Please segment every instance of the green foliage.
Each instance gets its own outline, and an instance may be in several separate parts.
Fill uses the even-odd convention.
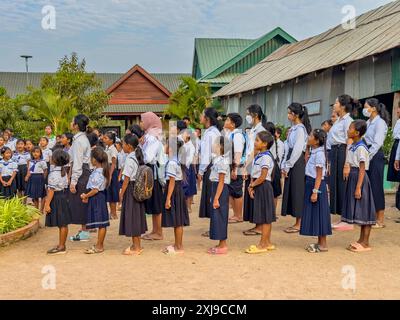
[[[388,130],[386,137],[384,142],[383,149],[385,156],[386,159],[389,159],[390,157],[391,149],[394,143],[393,135],[393,131],[392,127],[389,127]]]
[[[181,77],[182,82],[177,90],[171,95],[169,107],[165,112],[165,114],[169,115],[175,120],[179,120],[186,116],[190,118],[193,125],[196,126],[200,126],[200,117],[205,108],[212,106],[211,91],[209,85],[198,83],[193,77]]]
[[[285,141],[287,138],[287,133],[290,128],[280,124],[277,124],[276,127],[279,128],[277,127],[281,128],[282,132],[280,139],[283,141]]]
[[[40,211],[32,206],[28,206],[23,204],[23,199],[16,197],[10,200],[0,199],[0,234],[3,234],[14,231],[29,224],[35,219],[40,218]]]
[[[95,78],[95,73],[89,73],[85,71],[86,63],[84,58],[81,62],[76,53],[72,53],[70,57],[64,56],[59,62],[59,67],[57,72],[53,75],[47,75],[42,79],[41,88],[44,89],[53,89],[56,93],[62,97],[74,97],[76,98],[73,104],[78,113],[84,113],[93,121],[97,123],[103,123],[105,119],[102,113],[108,104],[109,97],[105,91],[103,90],[101,81]]]
[[[71,121],[77,114],[77,110],[74,106],[74,102],[76,101],[77,97],[66,97],[58,94],[52,89],[34,89],[30,88],[28,94],[20,98],[21,105],[29,107],[26,111],[26,113],[30,119],[38,121],[42,120],[46,120],[46,124],[51,124],[55,134],[61,134],[69,130]]]

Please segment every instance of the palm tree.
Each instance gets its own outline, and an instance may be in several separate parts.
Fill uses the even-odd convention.
[[[198,83],[193,77],[181,77],[182,82],[177,90],[171,96],[169,100],[169,106],[164,113],[170,115],[174,119],[181,119],[186,116],[190,118],[193,124],[197,126],[199,125],[200,117],[205,108],[210,107],[212,103],[211,92],[209,85]]]
[[[68,131],[70,122],[73,117],[77,115],[77,111],[74,104],[76,97],[63,97],[58,94],[52,89],[37,89],[35,90],[30,90],[29,94],[25,96],[21,103],[29,107],[28,111],[34,118],[38,118],[45,121],[52,125],[55,134],[60,134]]]

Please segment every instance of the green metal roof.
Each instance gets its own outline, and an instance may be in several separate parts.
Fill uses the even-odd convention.
[[[168,106],[168,104],[149,104],[145,105],[131,104],[121,104],[119,105],[110,105],[105,109],[104,113],[109,115],[116,114],[140,114],[146,112],[163,113],[166,109]]]
[[[224,63],[232,58],[251,44],[255,40],[251,39],[218,39],[197,38],[195,41],[195,52],[196,58],[195,57],[194,70],[197,59],[198,67],[200,71],[200,77],[196,78],[202,78],[203,76],[208,74]],[[193,70],[193,74],[197,71]],[[196,77],[196,74],[192,75]]]
[[[26,72],[0,72],[0,87],[4,87],[10,97],[14,97],[18,94],[22,94],[26,92]],[[181,83],[180,78],[184,76],[190,76],[190,74],[174,73],[168,74],[164,74],[156,73],[151,75],[155,78],[166,88],[172,93],[177,90],[180,83]],[[102,80],[102,86],[105,91],[108,88],[125,74],[121,73],[96,73],[96,77]],[[47,74],[55,74],[53,73],[35,73],[29,72],[29,83],[34,87],[40,87],[42,77]]]
[[[296,39],[291,36],[282,29],[278,27],[259,38],[255,40],[233,39],[196,39],[195,44],[195,54],[193,66],[193,74],[200,82],[219,83],[228,83],[233,80],[234,76],[243,73],[268,56],[283,45],[290,43],[296,42]]]

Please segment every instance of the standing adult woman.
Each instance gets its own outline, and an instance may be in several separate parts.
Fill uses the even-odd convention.
[[[218,118],[218,112],[213,108],[206,108],[203,113],[200,120],[205,129],[204,133],[202,135],[200,145],[200,160],[198,176],[198,180],[203,182],[202,186],[201,199],[199,213],[199,218],[210,218],[212,209],[211,200],[211,182],[209,178],[211,172],[212,162],[212,147],[216,139],[221,136],[220,129],[222,129],[217,118]],[[206,237],[210,236],[208,231],[202,234],[202,236]]]
[[[400,101],[397,107],[396,112],[398,119],[395,126],[393,130],[393,135],[394,143],[392,148],[391,151],[388,169],[387,177],[387,181],[396,182],[400,182],[400,171],[397,171],[394,165],[395,163],[396,154],[399,146],[400,136]]]
[[[367,122],[367,131],[365,135],[365,140],[368,146],[370,155],[370,161],[369,170],[367,171],[371,184],[372,192],[374,199],[376,214],[376,225],[372,228],[377,229],[385,228],[384,221],[385,200],[384,189],[384,168],[385,164],[384,153],[382,147],[384,143],[388,129],[388,123],[390,122],[389,115],[384,104],[380,103],[378,99],[374,98],[366,100],[363,111],[363,116],[370,118]]]
[[[161,177],[159,177],[159,166],[163,165],[160,161],[163,154],[163,146],[161,141],[162,137],[162,123],[160,118],[155,114],[151,112],[148,112],[141,115],[141,125],[145,133],[143,138],[144,142],[142,148],[144,156],[144,161],[146,165],[153,169],[154,181],[154,185],[151,198],[145,201],[146,213],[152,215],[152,224],[153,228],[151,232],[143,236],[143,240],[163,240],[162,221],[162,216],[161,216],[163,204],[163,193],[162,186],[160,182]]]
[[[342,95],[337,98],[333,107],[333,112],[337,114],[338,118],[334,123],[329,133],[329,141],[330,151],[329,153],[330,175],[328,180],[330,193],[330,210],[331,214],[341,215],[345,196],[345,182],[343,173],[345,165],[347,152],[347,146],[351,144],[348,137],[348,130],[353,120],[351,116],[354,106],[354,99],[348,95]],[[352,229],[353,227],[339,220],[339,223],[333,226],[338,230],[345,230]]]
[[[72,157],[71,172],[70,193],[69,200],[71,215],[72,215],[71,224],[82,225],[82,230],[80,231],[74,236],[69,239],[72,241],[88,241],[90,237],[86,228],[88,204],[81,201],[81,194],[85,193],[87,189],[86,188],[90,175],[89,162],[90,164],[91,149],[89,141],[86,135],[87,127],[89,123],[89,118],[82,114],[78,114],[73,120],[71,124],[71,128],[74,134],[75,133],[70,151]]]
[[[292,125],[288,133],[287,144],[288,151],[285,159],[282,165],[282,175],[285,179],[282,207],[282,216],[290,215],[297,219],[294,226],[290,227],[285,230],[286,233],[299,233],[301,225],[301,220],[304,202],[305,184],[305,153],[308,137],[311,131],[311,127],[308,115],[308,111],[306,107],[298,103],[292,103],[288,108],[288,119],[292,124]]]
[[[248,133],[247,139],[246,152],[246,160],[245,183],[245,188],[243,210],[243,221],[250,221],[251,217],[249,213],[253,212],[252,206],[253,202],[249,195],[248,188],[251,182],[249,175],[251,174],[253,161],[256,155],[254,152],[254,145],[256,137],[258,133],[266,131],[267,117],[263,112],[261,106],[255,104],[251,105],[247,108],[246,122],[252,126]],[[256,236],[261,235],[262,224],[253,228],[252,228],[243,232],[244,235],[249,236]]]

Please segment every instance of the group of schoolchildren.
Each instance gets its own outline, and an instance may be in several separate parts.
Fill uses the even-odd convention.
[[[194,196],[201,182],[199,218],[210,218],[210,228],[201,235],[219,242],[207,252],[212,255],[222,255],[228,252],[228,225],[245,221],[252,223],[254,227],[242,233],[246,236],[260,236],[260,242],[244,250],[249,254],[261,254],[277,249],[271,240],[272,225],[277,219],[276,209],[278,197],[283,195],[281,216],[290,215],[296,219],[294,225],[286,229],[285,233],[317,237],[319,241],[304,248],[311,253],[328,252],[327,236],[332,235],[332,230],[351,230],[353,224],[361,226],[360,238],[346,249],[355,252],[370,251],[369,237],[372,228],[384,228],[383,153],[382,148],[387,131],[388,116],[384,106],[375,99],[366,100],[362,114],[370,120],[353,120],[351,116],[356,108],[356,102],[348,95],[339,96],[333,106],[332,119],[324,122],[321,128],[312,130],[306,106],[293,102],[288,108],[288,119],[291,123],[285,143],[280,140],[282,130],[267,120],[260,106],[252,105],[247,108],[246,122],[250,128],[242,132],[243,118],[237,113],[228,114],[223,123],[216,109],[207,107],[200,118],[204,131],[190,127],[190,120],[186,118],[171,126],[167,142],[163,143],[162,124],[158,116],[150,112],[141,115],[141,124],[131,126],[121,142],[111,130],[102,135],[95,131],[87,135],[90,146],[90,175],[80,195],[81,202],[87,203],[87,215],[80,232],[70,240],[77,241],[89,241],[88,230],[98,229],[97,244],[86,250],[87,254],[104,253],[104,242],[110,218],[117,219],[117,206],[121,204],[119,235],[131,238],[133,244],[124,251],[123,255],[140,255],[143,251],[141,240],[163,240],[163,228],[174,228],[175,242],[162,250],[167,255],[183,254],[183,229],[190,225],[190,214]],[[32,199],[38,208],[40,198],[46,215],[46,226],[58,227],[60,232],[59,244],[47,254],[61,254],[66,252],[66,239],[73,209],[68,197],[71,178],[71,146],[76,138],[71,134],[63,134],[52,149],[49,148],[49,137],[42,137],[37,148],[31,141],[16,140],[15,150],[6,146],[2,147],[0,167],[1,196],[11,197],[18,193]],[[150,168],[154,179],[150,198],[139,202],[134,196],[134,188],[144,165]],[[392,181],[400,181],[400,119],[394,131],[396,142],[393,147],[389,171]],[[331,225],[331,214],[341,214],[340,223]],[[152,231],[148,232],[146,214],[152,215]],[[228,216],[231,207],[234,215]]]

